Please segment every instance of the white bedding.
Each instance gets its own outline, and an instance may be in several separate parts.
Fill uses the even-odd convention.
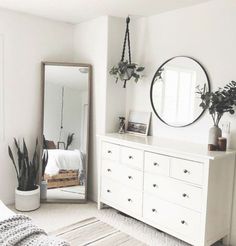
[[[73,150],[75,151],[70,150],[50,149],[48,151],[48,163],[46,167],[45,174],[52,176],[58,174],[60,170],[77,170],[81,171],[83,168],[83,154],[78,150]]]
[[[0,201],[0,221],[2,221],[9,218],[10,217],[14,215],[15,215],[15,213],[6,207],[2,201]]]

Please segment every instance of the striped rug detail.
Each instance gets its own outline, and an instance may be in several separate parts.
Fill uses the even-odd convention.
[[[83,246],[87,245],[96,246],[120,246],[118,245],[127,246],[143,246],[147,245],[143,243],[122,232],[103,222],[93,217],[68,226],[51,233],[50,234],[63,239],[69,242],[73,246]]]

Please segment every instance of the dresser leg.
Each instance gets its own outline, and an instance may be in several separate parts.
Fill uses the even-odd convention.
[[[99,210],[103,209],[104,205],[102,202],[98,202],[97,205],[98,210]]]

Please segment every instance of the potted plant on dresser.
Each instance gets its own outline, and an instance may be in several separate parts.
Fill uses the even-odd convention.
[[[224,88],[220,88],[214,92],[210,92],[206,90],[206,86],[205,85],[202,89],[198,87],[196,88],[198,89],[197,93],[200,94],[202,100],[200,105],[204,110],[208,109],[209,113],[211,116],[214,124],[211,128],[209,132],[209,138],[208,142],[209,146],[213,147],[214,148],[209,150],[217,150],[218,148],[218,140],[222,135],[222,131],[219,126],[219,123],[222,117],[225,113],[230,113],[231,115],[235,113],[236,99],[236,83],[235,81],[231,81],[231,82],[224,86]]]
[[[16,139],[14,137],[14,142],[17,152],[17,164],[12,151],[9,145],[8,148],[8,152],[14,166],[16,173],[18,183],[18,187],[15,190],[15,208],[20,211],[30,211],[38,209],[40,206],[40,189],[39,185],[37,185],[39,166],[38,143],[38,138],[36,141],[36,145],[33,154],[32,160],[29,159],[28,149],[23,138],[23,145],[22,150]]]

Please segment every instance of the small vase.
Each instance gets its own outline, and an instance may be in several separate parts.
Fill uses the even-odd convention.
[[[124,134],[125,132],[125,117],[119,117],[120,124],[119,125],[119,132],[118,130],[119,134]]]
[[[217,146],[218,144],[218,138],[221,137],[222,137],[222,131],[219,127],[215,125],[216,126],[211,127],[209,131],[209,133],[208,144],[211,145]]]
[[[40,186],[40,196],[41,200],[46,200],[47,198],[47,181],[43,180],[42,179]]]

